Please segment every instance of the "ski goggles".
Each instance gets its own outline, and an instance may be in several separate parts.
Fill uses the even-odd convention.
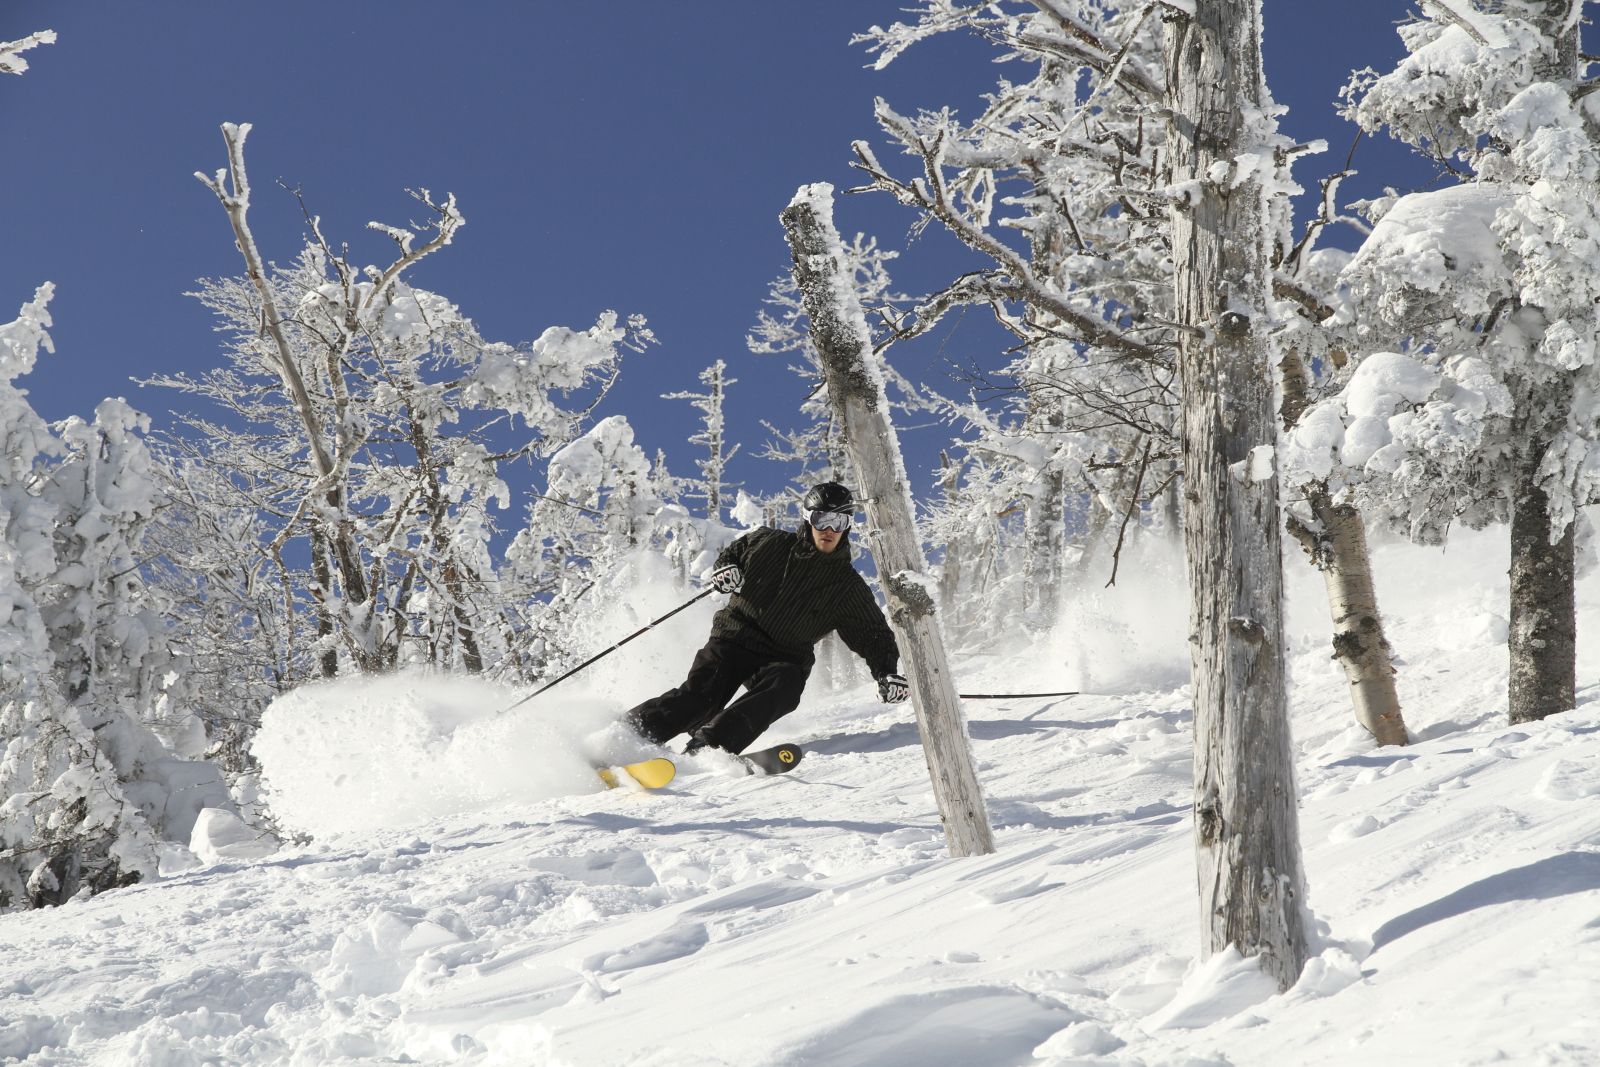
[[[853,518],[851,514],[831,511],[812,511],[809,515],[808,521],[814,529],[831,531],[844,532],[850,529]]]

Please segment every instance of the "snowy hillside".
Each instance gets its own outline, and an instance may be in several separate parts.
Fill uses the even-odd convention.
[[[1327,655],[1326,609],[1316,574],[1292,559],[1295,722],[1310,903],[1326,937],[1299,986],[1280,997],[1250,963],[1223,956],[1200,966],[1189,803],[1190,737],[1180,579],[1146,559],[1094,603],[1078,604],[1059,646],[970,659],[959,676],[964,690],[1089,687],[1079,698],[967,704],[999,852],[976,860],[948,860],[910,712],[876,704],[865,687],[814,695],[774,733],[809,746],[803,767],[785,778],[746,778],[721,756],[680,761],[680,780],[658,794],[597,790],[586,757],[624,758],[637,748],[605,723],[618,708],[671,682],[705,631],[700,613],[608,660],[602,686],[561,688],[505,716],[493,715],[516,695],[460,680],[414,677],[301,691],[271,711],[259,743],[280,817],[317,834],[311,844],[252,859],[172,857],[169,878],[43,912],[0,916],[0,1056],[30,1064],[433,1063],[658,1067],[677,1065],[1063,1067],[1067,1064],[1596,1064],[1600,1049],[1600,642],[1580,652],[1581,709],[1531,726],[1505,727],[1505,534],[1458,535],[1446,553],[1390,545],[1376,555],[1414,747],[1379,751],[1352,727],[1342,681]],[[1600,579],[1580,585],[1580,632],[1600,628]]]

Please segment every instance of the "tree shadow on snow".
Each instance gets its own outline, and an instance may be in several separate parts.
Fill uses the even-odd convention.
[[[805,742],[803,746],[807,752],[817,754],[874,753],[922,744],[915,722],[896,723],[887,729],[871,732],[849,732]],[[1044,721],[979,720],[967,723],[973,740],[993,740],[1057,730],[1097,730],[1114,726],[1121,720],[1110,719],[1099,721],[1048,720]]]
[[[768,819],[745,818],[722,821],[672,822],[649,821],[610,813],[591,813],[557,820],[560,824],[589,826],[608,832],[635,830],[653,835],[667,835],[697,831],[712,831],[758,839],[770,838],[774,831],[811,828],[852,832],[874,837],[910,827],[937,831],[938,825],[903,822],[872,822],[852,820],[825,820],[778,816]]]
[[[1380,926],[1373,936],[1374,950],[1428,925],[1484,907],[1521,901],[1545,900],[1573,894],[1600,890],[1600,852],[1567,852],[1525,866],[1497,873],[1466,886],[1435,901],[1394,918]]]

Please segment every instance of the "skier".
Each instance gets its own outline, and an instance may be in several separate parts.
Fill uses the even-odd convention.
[[[659,745],[682,733],[690,734],[686,754],[708,746],[739,754],[777,720],[796,708],[814,662],[814,644],[833,630],[868,664],[884,702],[905,702],[910,689],[898,669],[899,654],[894,637],[866,583],[852,565],[848,537],[855,506],[850,490],[835,481],[812,486],[801,503],[808,516],[797,532],[761,527],[736,539],[719,554],[709,580],[718,591],[733,594],[713,620],[710,639],[696,655],[684,684],[632,708],[627,718],[640,735]],[[747,692],[730,705],[729,701],[742,684]]]

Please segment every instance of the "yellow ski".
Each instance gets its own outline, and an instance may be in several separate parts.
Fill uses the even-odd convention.
[[[664,758],[656,758],[640,762],[616,767],[599,767],[596,772],[608,788],[617,788],[625,783],[623,778],[618,775],[618,771],[622,772],[642,789],[648,790],[660,788],[671,782],[675,776],[675,766],[671,760]]]

